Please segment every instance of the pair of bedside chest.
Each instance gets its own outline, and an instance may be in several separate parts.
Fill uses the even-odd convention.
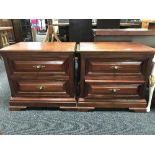
[[[0,50],[0,53],[3,57],[6,69],[11,90],[10,106],[10,110],[18,110],[30,107],[55,107],[70,110],[81,110],[85,111],[97,108],[125,108],[136,111],[149,111],[152,96],[150,94],[149,106],[145,99],[146,91],[149,86],[149,80],[151,88],[155,87],[154,86],[154,79],[151,75],[153,67],[152,59],[154,58],[155,49],[141,44],[128,42],[101,42],[83,43],[77,44],[73,42],[60,42],[48,43],[30,42],[32,43],[22,42],[4,48]],[[153,95],[153,90],[151,89],[152,93]]]

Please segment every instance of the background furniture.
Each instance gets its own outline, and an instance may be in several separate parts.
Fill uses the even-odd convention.
[[[72,38],[76,36],[79,37],[83,35],[77,33],[85,33],[85,34],[87,37],[86,42],[90,37],[89,41],[92,41],[92,33],[90,29],[101,29],[99,28],[105,29],[112,28],[110,29],[118,28],[116,29],[133,28],[140,28],[141,26],[141,22],[138,20],[131,20],[109,19],[97,19],[99,20],[83,19],[84,20],[78,19],[59,19],[57,23],[55,23],[53,22],[52,26],[58,26],[59,28],[59,36],[61,41],[71,41]],[[87,27],[83,25],[82,27],[79,27],[80,22],[81,24],[85,21],[89,22],[88,23]],[[77,40],[75,37],[73,40]],[[81,32],[81,31],[85,31],[86,32]],[[69,36],[70,34],[70,38],[69,40]],[[78,41],[76,42],[79,42],[79,38]],[[72,24],[72,25],[70,24],[71,22]],[[86,29],[88,28],[89,30]],[[91,20],[91,22],[89,21]],[[78,31],[80,32],[77,32]]]
[[[51,24],[53,24],[53,20],[52,19],[48,19],[48,28],[45,36],[43,42],[51,42],[56,41],[60,42],[60,40],[57,34],[53,25]]]
[[[31,29],[31,24],[29,19],[13,19],[12,22],[13,27],[14,31],[15,38],[16,42],[29,41],[27,42],[32,41],[33,41]]]
[[[69,41],[69,26],[64,25],[67,23],[69,23],[69,19],[58,19],[59,26],[58,27],[59,37],[61,41]]]
[[[148,29],[154,29],[155,31],[155,22],[149,22]]]
[[[11,27],[0,27],[0,48],[4,47],[9,45],[8,35],[7,31],[9,31],[9,30],[13,28]]]
[[[120,23],[120,29],[133,28],[141,28],[141,22],[137,23]]]
[[[0,30],[2,35],[2,31],[6,33],[7,40],[9,44],[11,44],[15,43],[15,39],[14,34],[12,22],[10,19],[0,19]]]
[[[100,29],[114,29],[118,28],[119,30],[120,26],[120,19],[97,19],[97,28]]]
[[[105,42],[110,41],[116,41],[120,42],[121,41],[132,42],[136,42],[148,45],[148,46],[155,47],[155,30],[141,29],[135,28],[137,29],[133,28],[135,29],[93,29],[94,35],[94,41],[96,42],[107,41]]]
[[[141,28],[142,24],[141,20],[139,19],[122,19],[120,20],[121,24],[120,22],[120,27],[121,29],[126,28]]]
[[[89,42],[93,41],[92,25],[92,20],[90,19],[70,19],[69,22],[69,41],[80,42]]]

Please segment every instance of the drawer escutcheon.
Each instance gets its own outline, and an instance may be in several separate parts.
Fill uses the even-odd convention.
[[[118,66],[114,65],[116,66],[111,66],[111,69],[114,71],[116,71],[120,69],[122,67]]]
[[[42,90],[46,89],[45,88],[45,86],[44,86],[40,85],[42,86],[37,87],[37,89]]]
[[[35,70],[39,70],[46,67],[43,65],[34,65],[33,68],[37,69]]]
[[[109,91],[113,93],[116,93],[121,90],[119,89],[109,89]]]

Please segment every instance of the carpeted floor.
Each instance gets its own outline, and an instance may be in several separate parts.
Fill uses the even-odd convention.
[[[105,134],[115,135],[118,134],[128,134],[132,135],[139,134],[155,134],[155,110],[153,110],[149,113],[137,113],[126,111],[104,111],[82,112],[74,112],[51,110],[32,110],[12,112],[8,111],[8,103],[10,92],[7,78],[3,62],[0,59],[0,131],[5,135],[12,135],[16,134],[21,135],[27,134],[25,135],[34,134],[32,135],[48,134],[88,134],[98,134],[96,135]]]

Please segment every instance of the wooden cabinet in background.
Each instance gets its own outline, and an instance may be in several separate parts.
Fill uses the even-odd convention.
[[[1,34],[3,30],[3,33],[6,33],[7,40],[9,44],[14,44],[15,42],[14,30],[13,29],[12,20],[10,19],[0,19],[0,29],[1,33],[0,31]]]
[[[15,38],[16,42],[24,42],[22,41],[26,42],[29,42],[33,40],[32,37],[31,24],[29,19],[12,19],[12,23],[14,31]]]
[[[12,27],[12,23],[11,19],[0,19],[0,27]]]

